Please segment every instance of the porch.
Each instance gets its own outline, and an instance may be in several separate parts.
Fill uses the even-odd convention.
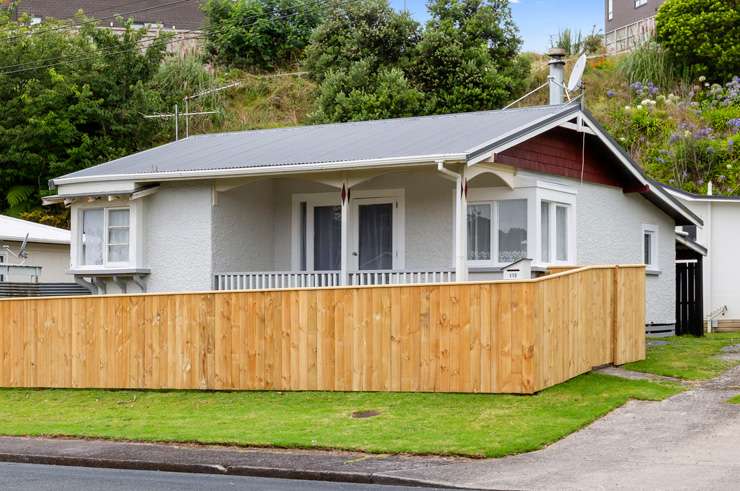
[[[528,279],[546,271],[547,267],[574,263],[574,193],[565,186],[541,182],[536,175],[518,174],[513,167],[489,163],[478,164],[473,168],[440,164],[353,172],[292,175],[288,178],[253,178],[218,182],[214,187],[212,233],[214,290],[239,290],[350,286],[453,283],[473,280]]]

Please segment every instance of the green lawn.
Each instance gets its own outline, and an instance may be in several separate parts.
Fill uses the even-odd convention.
[[[533,396],[456,394],[285,392],[235,392],[59,390],[0,389],[0,435],[56,435],[134,440],[192,442],[303,448],[333,448],[385,453],[451,454],[490,457],[535,450],[557,440],[597,419],[630,399],[659,400],[682,391],[677,385],[625,380],[598,374],[587,374]],[[360,410],[378,410],[381,415],[366,419],[353,419],[350,413]]]
[[[635,371],[650,373],[690,380],[704,380],[712,378],[738,363],[721,360],[717,355],[721,354],[722,347],[736,344],[740,344],[740,333],[717,333],[698,338],[691,336],[660,338],[661,341],[667,341],[669,345],[655,346],[649,346],[646,360],[628,364],[624,368]]]
[[[728,400],[729,403],[736,404],[740,404],[740,395],[738,395]]]

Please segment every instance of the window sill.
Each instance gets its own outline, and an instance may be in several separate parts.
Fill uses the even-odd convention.
[[[661,275],[661,270],[655,269],[646,269],[646,276],[656,276],[656,277]]]
[[[146,268],[126,267],[106,267],[98,266],[100,267],[88,268],[79,268],[71,269],[67,272],[70,274],[82,276],[98,276],[102,277],[107,276],[120,276],[143,275],[150,274],[150,269]]]

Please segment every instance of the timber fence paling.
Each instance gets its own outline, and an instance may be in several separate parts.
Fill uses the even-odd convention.
[[[532,280],[459,283],[188,293],[36,298],[0,300],[0,385],[7,387],[71,387],[86,388],[386,391],[533,393],[604,364],[629,362],[644,357],[644,267],[593,266],[571,270]]]

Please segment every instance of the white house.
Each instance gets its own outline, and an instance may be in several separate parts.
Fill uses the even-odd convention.
[[[67,274],[70,262],[70,232],[66,230],[30,222],[7,216],[0,215],[0,282],[33,282],[56,283],[69,282],[73,280],[72,276]],[[25,260],[16,256],[27,236],[28,242],[26,249],[29,258]],[[16,267],[21,264],[25,264],[28,268]]]
[[[740,291],[737,280],[740,276],[740,265],[737,260],[737,245],[740,240],[740,196],[718,196],[710,194],[705,195],[689,193],[671,188],[666,188],[672,195],[683,203],[704,221],[702,226],[683,226],[681,231],[690,239],[707,249],[706,255],[703,259],[703,308],[705,318],[710,318],[720,329],[740,329]]]
[[[66,203],[72,211],[71,273],[100,292],[136,291],[200,291],[220,289],[478,280],[501,277],[502,267],[526,257],[535,273],[550,266],[647,262],[647,323],[671,326],[675,321],[675,226],[703,224],[699,218],[659,185],[649,180],[579,102],[528,108],[194,136],[54,179],[58,193],[45,201]]]

